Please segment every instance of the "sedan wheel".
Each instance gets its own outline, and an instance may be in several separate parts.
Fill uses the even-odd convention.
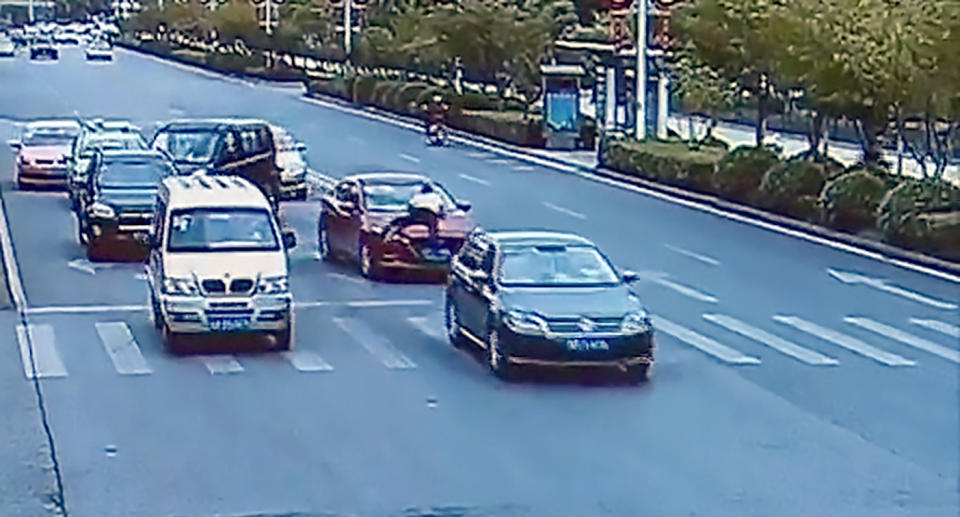
[[[360,268],[363,276],[370,279],[379,279],[381,274],[380,267],[378,261],[369,245],[365,242],[360,244]]]
[[[465,343],[465,338],[462,333],[458,317],[456,306],[452,303],[448,301],[446,304],[445,315],[445,326],[448,339],[453,346],[460,349]]]
[[[509,362],[507,358],[501,353],[499,339],[499,332],[493,329],[489,334],[487,346],[487,355],[488,365],[492,373],[499,378],[503,380],[511,380],[514,375],[514,368]]]
[[[321,223],[319,227],[318,236],[318,252],[322,260],[327,261],[333,261],[335,258],[330,248],[328,232]]]

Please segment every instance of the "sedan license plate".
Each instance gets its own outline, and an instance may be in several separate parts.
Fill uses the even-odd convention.
[[[209,321],[209,326],[212,331],[233,331],[246,329],[249,326],[250,322],[249,318],[219,318],[217,319],[213,319]]]
[[[586,351],[609,350],[609,343],[605,340],[601,339],[581,338],[575,338],[573,339],[567,339],[566,344],[567,348],[572,351]]]
[[[421,251],[425,260],[433,262],[448,262],[451,256],[450,250],[443,248],[425,248]]]

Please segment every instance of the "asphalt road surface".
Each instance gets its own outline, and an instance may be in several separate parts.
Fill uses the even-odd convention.
[[[19,192],[12,188],[12,154],[0,148],[4,203],[26,301],[28,326],[18,332],[15,318],[2,319],[0,386],[29,385],[22,366],[30,334],[69,509],[76,516],[242,515],[311,512],[334,515],[621,516],[956,516],[958,512],[958,362],[958,280],[940,277],[504,156],[464,144],[429,149],[416,131],[302,98],[300,90],[227,80],[121,50],[112,64],[88,65],[78,50],[68,49],[56,64],[32,64],[22,57],[0,62],[0,137],[11,138],[24,119],[68,115],[127,117],[152,130],[154,121],[186,116],[253,116],[288,126],[307,145],[312,168],[333,178],[360,170],[389,169],[424,172],[474,204],[475,216],[484,227],[545,228],[576,231],[594,239],[620,267],[641,271],[640,292],[657,319],[658,361],[652,382],[633,387],[610,376],[537,375],[516,384],[499,382],[471,354],[453,349],[442,337],[441,287],[427,283],[382,284],[365,281],[350,267],[326,264],[315,259],[317,200],[286,203],[284,210],[301,241],[290,257],[296,303],[296,351],[283,355],[210,346],[185,357],[165,353],[145,311],[145,284],[138,264],[85,263],[64,194]],[[0,397],[5,419],[20,419],[35,430],[36,410]],[[1,479],[14,477],[21,464],[0,464]]]

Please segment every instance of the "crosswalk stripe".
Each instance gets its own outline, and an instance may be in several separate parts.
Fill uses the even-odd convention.
[[[125,322],[96,322],[95,326],[102,344],[118,373],[122,375],[145,375],[153,373],[151,369],[142,355],[137,343]]]
[[[416,364],[398,350],[385,338],[378,334],[361,321],[353,318],[338,318],[333,318],[334,323],[348,334],[355,341],[362,346],[388,368],[395,369],[409,369],[416,368]]]
[[[491,164],[501,165],[505,165],[513,163],[511,160],[503,159],[492,159],[487,162]]]
[[[430,323],[437,323],[430,318],[419,316],[412,316],[407,318],[407,321],[416,329],[430,337],[440,340],[445,340],[446,338],[442,325],[435,325]]]
[[[833,366],[838,365],[839,361],[815,351],[802,347],[763,330],[752,326],[735,318],[721,314],[703,314],[703,318],[736,333],[747,337],[803,362],[815,366]]]
[[[954,350],[913,335],[901,330],[867,318],[859,317],[845,317],[844,321],[851,324],[888,337],[902,343],[938,356],[953,362],[960,364],[960,351]]]
[[[877,348],[855,338],[830,329],[825,328],[813,323],[794,316],[777,315],[772,318],[777,322],[782,323],[835,344],[860,355],[867,357],[888,366],[915,366],[916,362]]]
[[[473,151],[475,152],[471,152],[467,153],[467,155],[473,158],[487,158],[492,156],[494,156],[488,153],[480,152]]]
[[[238,362],[234,356],[230,355],[206,355],[195,357],[203,364],[212,375],[230,374],[244,372],[243,366]]]
[[[672,322],[660,316],[652,316],[654,327],[724,362],[738,365],[761,364],[760,359],[743,354],[714,340]]]
[[[530,171],[535,170],[535,167],[528,165],[518,165],[513,167],[514,170],[521,171]]]
[[[29,324],[26,328],[22,325],[17,325],[17,336],[24,372],[27,379],[43,378],[67,377],[67,372],[56,350],[55,343],[55,334],[52,326],[48,324]],[[36,367],[34,375],[33,363]],[[33,358],[31,362],[31,349]]]
[[[298,371],[305,372],[328,371],[335,369],[321,357],[317,354],[309,351],[299,350],[294,351],[287,351],[282,353],[283,357],[293,365]]]
[[[910,318],[910,323],[930,329],[947,335],[956,338],[960,339],[960,327],[949,323],[937,320],[928,319]]]

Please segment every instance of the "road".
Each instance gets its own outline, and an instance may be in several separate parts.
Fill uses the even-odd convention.
[[[636,387],[612,379],[545,374],[511,385],[495,380],[472,354],[455,350],[442,339],[440,286],[431,283],[368,283],[349,267],[326,264],[315,259],[317,199],[285,204],[284,212],[301,241],[290,257],[296,303],[296,351],[288,356],[215,348],[179,358],[164,352],[145,311],[145,287],[138,264],[84,264],[64,195],[14,191],[9,148],[0,149],[4,205],[27,305],[29,340],[40,360],[41,383],[70,513],[78,516],[267,515],[309,512],[326,515],[653,516],[956,516],[960,510],[958,487],[958,281],[896,265],[745,222],[462,144],[429,149],[414,130],[306,99],[294,89],[227,80],[122,50],[111,65],[87,65],[79,51],[68,49],[58,64],[0,61],[0,137],[11,138],[21,120],[70,114],[130,118],[151,130],[155,121],[184,116],[234,115],[270,118],[306,141],[311,167],[332,178],[368,169],[394,169],[427,173],[472,204],[483,227],[540,227],[580,232],[596,241],[618,266],[642,272],[638,289],[658,322],[658,361],[652,382]],[[22,364],[16,329],[11,317],[0,335],[0,363]],[[134,376],[111,351],[122,343],[144,358]],[[3,368],[1,382],[29,384],[22,368]],[[36,419],[36,413],[3,407],[12,418]]]

